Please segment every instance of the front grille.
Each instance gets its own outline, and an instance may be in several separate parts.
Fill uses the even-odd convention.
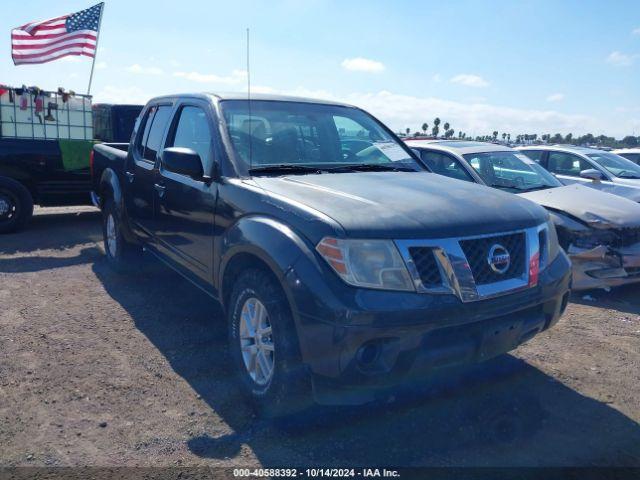
[[[522,276],[525,271],[526,247],[525,233],[519,233],[464,240],[460,240],[460,245],[466,257],[474,277],[476,285],[484,285],[515,278]],[[510,258],[510,264],[507,270],[503,273],[494,272],[489,265],[488,257],[490,249],[496,244],[500,244],[509,252]]]
[[[420,277],[422,283],[425,288],[436,287],[442,285],[442,280],[439,268],[432,248],[428,247],[410,247],[409,251]]]

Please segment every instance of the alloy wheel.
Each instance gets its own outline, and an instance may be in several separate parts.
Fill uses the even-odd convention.
[[[274,372],[274,347],[272,329],[269,319],[268,311],[261,301],[253,296],[245,301],[240,314],[239,330],[240,344],[242,356],[245,367],[251,378],[256,384],[263,386],[269,384]]]

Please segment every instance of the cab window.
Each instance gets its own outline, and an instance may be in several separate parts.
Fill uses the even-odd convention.
[[[201,108],[194,106],[185,106],[180,110],[177,123],[173,132],[171,140],[167,146],[172,147],[182,147],[191,149],[198,153],[202,161],[205,171],[209,171],[213,161],[212,154],[212,137],[205,111]]]
[[[168,104],[159,106],[150,124],[151,125],[147,133],[146,128],[145,129],[145,133],[146,139],[144,153],[144,159],[150,162],[155,162],[157,154],[160,149],[165,130],[170,117],[172,107]]]

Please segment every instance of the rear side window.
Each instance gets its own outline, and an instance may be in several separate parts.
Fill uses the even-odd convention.
[[[147,141],[148,136],[150,128],[152,124],[153,117],[158,107],[154,106],[148,109],[143,118],[140,125],[135,147],[136,152],[142,157],[144,153],[144,147]]]
[[[593,168],[589,162],[573,154],[562,152],[549,152],[548,165],[548,170],[554,173],[567,176],[579,177],[581,171]]]
[[[201,108],[193,106],[184,106],[179,113],[179,118],[173,135],[173,139],[169,146],[189,148],[193,150],[199,154],[206,172],[212,164],[212,138],[205,112]]]
[[[151,124],[147,135],[146,126],[145,127],[145,135],[146,139],[144,153],[144,159],[151,162],[155,162],[157,154],[160,149],[164,133],[170,117],[172,107],[168,104],[159,106],[150,124]]]
[[[640,164],[640,153],[620,153],[619,155],[624,157],[632,161],[637,164]]]
[[[473,182],[474,181],[465,169],[460,164],[457,160],[443,153],[423,150],[421,153],[421,158],[431,171],[438,174],[452,178]]]
[[[538,163],[540,163],[544,152],[543,150],[521,150],[520,152],[524,154],[532,160],[533,160]]]

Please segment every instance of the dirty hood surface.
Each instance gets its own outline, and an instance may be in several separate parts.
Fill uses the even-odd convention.
[[[286,201],[301,203],[330,217],[342,226],[349,236],[367,238],[440,238],[502,232],[539,225],[549,217],[544,209],[525,199],[494,189],[425,172],[355,172],[351,173],[317,174],[277,177],[253,177],[254,182],[268,192],[279,195],[268,200],[280,203],[286,216]]]
[[[552,210],[566,213],[586,223],[595,228],[627,228],[640,227],[640,204],[619,196],[614,195],[581,185],[567,185],[567,186],[518,194],[518,196],[526,198]]]

